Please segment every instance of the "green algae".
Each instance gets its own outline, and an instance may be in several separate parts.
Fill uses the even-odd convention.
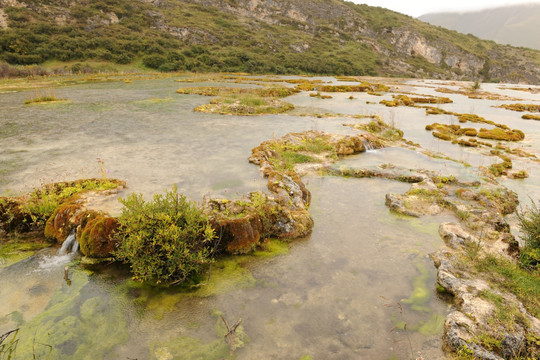
[[[286,242],[276,239],[270,239],[260,248],[249,255],[233,256],[220,259],[215,262],[208,271],[193,283],[188,285],[173,287],[161,287],[129,280],[118,287],[117,291],[126,295],[131,294],[131,301],[138,309],[139,314],[149,311],[158,320],[176,309],[178,304],[187,298],[192,297],[206,298],[239,289],[249,288],[256,285],[256,281],[249,270],[243,265],[257,259],[269,259],[276,256],[288,254],[290,245]]]
[[[127,341],[129,337],[124,311],[119,300],[115,298],[99,297],[86,298],[84,294],[90,292],[86,289],[89,282],[89,274],[82,271],[74,271],[71,278],[71,285],[64,283],[54,294],[48,306],[43,312],[21,326],[18,336],[19,338],[15,359],[45,358],[58,359],[91,359],[102,358],[113,353],[114,347]]]
[[[14,264],[27,258],[33,255],[36,251],[50,246],[50,244],[39,242],[22,242],[14,241],[0,245],[0,269]]]
[[[253,256],[261,258],[271,258],[276,256],[285,255],[289,253],[290,247],[289,243],[276,239],[271,239],[264,243],[262,248],[257,250],[252,253]]]
[[[433,314],[428,321],[422,322],[411,328],[425,336],[429,336],[442,334],[445,320],[445,316],[438,314]]]
[[[430,276],[429,272],[424,264],[418,261],[413,264],[420,273],[421,274],[414,278],[413,285],[413,291],[409,298],[400,300],[402,303],[409,304],[411,308],[415,311],[422,312],[428,312],[431,310],[427,305],[431,297],[431,292],[428,287],[428,284]]]
[[[233,342],[230,346],[225,340],[228,330],[222,320],[223,313],[215,309],[212,312],[212,316],[216,318],[216,322],[214,328],[216,339],[210,342],[206,342],[200,339],[185,336],[177,337],[165,342],[150,343],[150,358],[157,360],[181,359],[200,360],[204,360],[233,359],[234,350],[239,349],[245,346],[245,345],[250,340],[241,324],[235,329]]]

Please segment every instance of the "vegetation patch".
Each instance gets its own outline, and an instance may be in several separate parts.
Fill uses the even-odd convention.
[[[540,116],[531,114],[524,114],[523,116],[522,114],[522,119],[529,120],[536,120],[540,121]]]
[[[209,87],[197,87],[195,88],[184,88],[177,90],[177,93],[184,94],[194,94],[217,97],[211,100],[210,104],[198,106],[193,110],[202,112],[237,115],[248,115],[271,114],[281,113],[290,111],[294,109],[293,105],[289,103],[281,101],[281,98],[294,94],[296,91],[290,88],[257,88],[253,89],[247,88]]]
[[[518,297],[532,315],[536,317],[540,317],[540,277],[536,271],[529,271],[520,267],[512,261],[491,255],[486,255],[485,257],[476,259],[474,266],[479,271],[490,279],[491,284],[501,289],[508,290]]]
[[[525,244],[520,255],[520,262],[523,267],[534,271],[540,276],[540,209],[537,203],[533,201],[530,209],[518,211],[517,213],[522,233],[522,238]]]
[[[114,189],[120,187],[125,186],[125,182],[114,179],[88,179],[48,184],[34,190],[28,194],[14,198],[0,198],[0,226],[6,231],[15,231],[25,232],[38,229],[43,229],[47,221],[55,212],[61,204],[75,200],[82,194],[89,191],[97,191]]]
[[[60,99],[54,96],[40,96],[38,97],[26,100],[24,103],[26,105],[34,104],[47,103],[57,102],[64,101],[68,101],[65,99]]]
[[[391,126],[384,122],[379,116],[376,115],[371,117],[374,119],[367,124],[347,124],[347,126],[357,129],[367,131],[377,136],[383,140],[394,141],[400,141],[403,137],[403,131],[393,126]]]
[[[535,113],[540,112],[540,105],[536,104],[524,104],[517,103],[513,104],[503,104],[498,107],[503,108],[509,110],[521,112],[530,112]]]
[[[525,134],[520,130],[515,129],[513,130],[507,130],[496,128],[488,130],[488,129],[481,128],[478,132],[478,138],[497,140],[510,141],[520,141],[525,138]]]
[[[128,198],[121,201],[124,206],[122,213],[118,220],[119,225],[118,233],[120,237],[118,249],[113,253],[119,260],[129,263],[135,278],[139,280],[160,284],[172,284],[181,282],[193,275],[201,272],[205,266],[211,262],[211,248],[215,234],[202,210],[183,196],[177,193],[177,189],[175,187],[164,195],[156,194],[152,201],[145,201],[140,194],[131,194]]]
[[[406,106],[413,107],[417,107],[416,103],[427,104],[439,104],[452,103],[453,101],[446,97],[410,97],[406,95],[393,95],[393,100],[383,100],[379,102],[389,107]]]

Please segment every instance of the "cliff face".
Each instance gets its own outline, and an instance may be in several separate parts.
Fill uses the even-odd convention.
[[[315,73],[361,75],[386,75],[493,81],[540,83],[540,52],[498,45],[491,41],[483,41],[474,37],[435,27],[389,10],[335,0],[150,0],[135,1],[121,0],[82,1],[60,0],[0,0],[0,45],[3,59],[12,63],[37,63],[53,58],[63,60],[106,59],[124,64],[143,57],[147,66],[165,69],[211,70],[286,73]],[[57,40],[68,35],[71,52],[67,52]],[[17,45],[13,38],[28,36],[28,32],[35,35]],[[48,39],[37,33],[40,29],[48,32]],[[123,44],[117,47],[114,42]],[[153,56],[155,61],[147,60]]]
[[[522,46],[540,50],[540,9],[540,4],[531,4],[533,3],[493,8],[479,11],[460,13],[433,13],[420,16],[419,19],[434,25],[439,26],[458,31],[462,33],[470,33],[483,39],[493,40],[500,44],[509,44],[515,46]]]

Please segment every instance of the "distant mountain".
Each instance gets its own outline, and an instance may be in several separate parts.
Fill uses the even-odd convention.
[[[433,13],[420,16],[419,19],[428,23],[457,31],[465,34],[469,33],[484,39],[493,40],[500,44],[509,44],[515,46],[522,46],[540,50],[540,3],[493,8],[480,11],[460,13]]]
[[[179,70],[293,74],[374,75],[513,82],[540,83],[540,52],[501,45],[427,24],[411,17],[385,9],[339,0],[0,0],[0,59],[11,64],[35,64],[64,62],[71,66],[76,62],[95,60],[149,67],[163,71]]]

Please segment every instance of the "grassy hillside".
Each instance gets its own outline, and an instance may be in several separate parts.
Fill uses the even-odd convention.
[[[540,63],[539,53],[521,49],[506,48],[469,36],[428,25],[410,17],[384,9],[337,0],[217,0],[166,0],[144,1],[117,0],[81,1],[59,0],[25,0],[19,2],[0,0],[0,46],[0,59],[10,64],[27,65],[55,61],[67,62],[106,61],[115,64],[143,63],[146,67],[163,71],[189,70],[194,71],[224,71],[289,74],[297,73],[352,75],[384,75],[472,79],[482,76],[487,80],[497,78],[513,81],[539,82],[536,70]]]
[[[516,46],[521,46],[528,47],[540,50],[540,4],[524,4],[522,5],[511,6],[489,9],[475,12],[459,13],[436,13],[423,15],[419,19],[429,23],[458,31],[462,33],[471,33],[481,38],[493,40],[500,44],[510,44]]]

